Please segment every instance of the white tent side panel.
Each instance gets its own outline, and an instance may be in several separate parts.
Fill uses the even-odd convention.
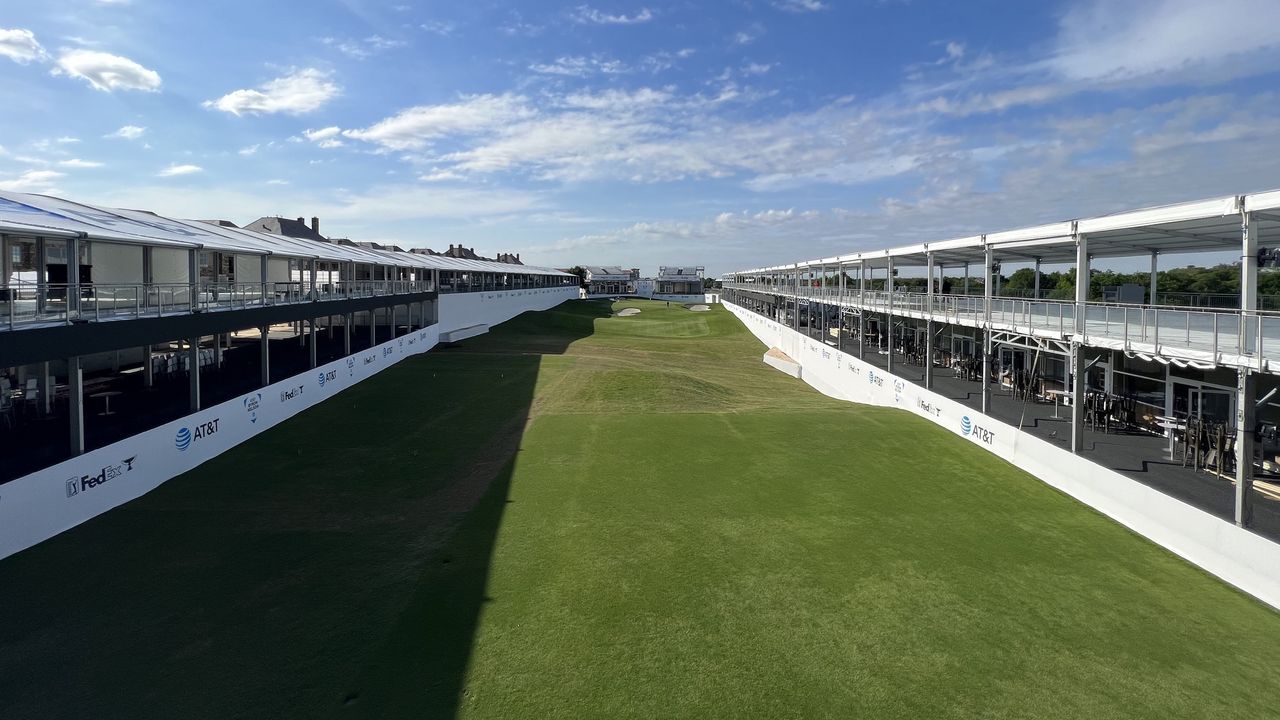
[[[261,256],[244,254],[234,254],[234,279],[236,283],[259,283],[263,281]]]
[[[155,247],[152,251],[152,279],[155,284],[189,284],[188,267],[189,254],[187,250]]]
[[[140,284],[144,281],[143,274],[143,247],[139,245],[127,245],[114,243],[92,242],[90,248],[91,273],[90,278],[94,284]]]
[[[268,277],[266,281],[276,283],[285,283],[291,281],[289,262],[287,258],[270,257],[268,261]]]

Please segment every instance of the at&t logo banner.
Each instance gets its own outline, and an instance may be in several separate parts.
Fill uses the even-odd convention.
[[[206,438],[216,433],[218,429],[220,418],[216,418],[210,421],[196,425],[193,429],[185,427],[181,427],[177,432],[175,436],[175,445],[179,451],[185,451],[190,447],[193,442]]]
[[[993,432],[974,423],[968,415],[962,417],[961,422],[961,429],[963,434],[967,437],[971,437],[976,441],[989,445],[993,444],[995,436]]]

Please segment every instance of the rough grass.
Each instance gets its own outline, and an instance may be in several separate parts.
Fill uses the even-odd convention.
[[[949,432],[905,413],[832,401],[759,362],[763,349],[723,307],[700,315],[658,302],[625,302],[643,313],[615,318],[605,303],[573,303],[517,319],[461,346],[408,361],[110,515],[1,564],[0,717],[654,717],[1151,718],[1268,717],[1280,706],[1280,616]]]

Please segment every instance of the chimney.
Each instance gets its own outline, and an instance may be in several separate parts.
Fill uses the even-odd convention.
[[[300,224],[305,224],[305,218],[303,217],[299,217],[295,220]]]
[[[311,219],[311,229],[317,234],[319,234],[319,224],[320,226],[319,218],[314,215]]]
[[[520,253],[516,253],[516,257],[515,255],[517,261],[520,261]]]

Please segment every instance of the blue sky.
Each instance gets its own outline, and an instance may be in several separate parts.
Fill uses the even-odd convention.
[[[508,250],[541,264],[705,265],[713,272],[1002,229],[1141,206],[1280,187],[1275,158],[1280,147],[1280,4],[1272,0],[1073,0],[1066,2],[819,0],[417,3],[398,0],[163,2],[159,0],[49,0],[42,3],[5,3],[0,26],[0,189],[58,194],[75,200],[245,223],[261,215],[320,216],[326,234],[439,248],[458,242],[489,256]]]

